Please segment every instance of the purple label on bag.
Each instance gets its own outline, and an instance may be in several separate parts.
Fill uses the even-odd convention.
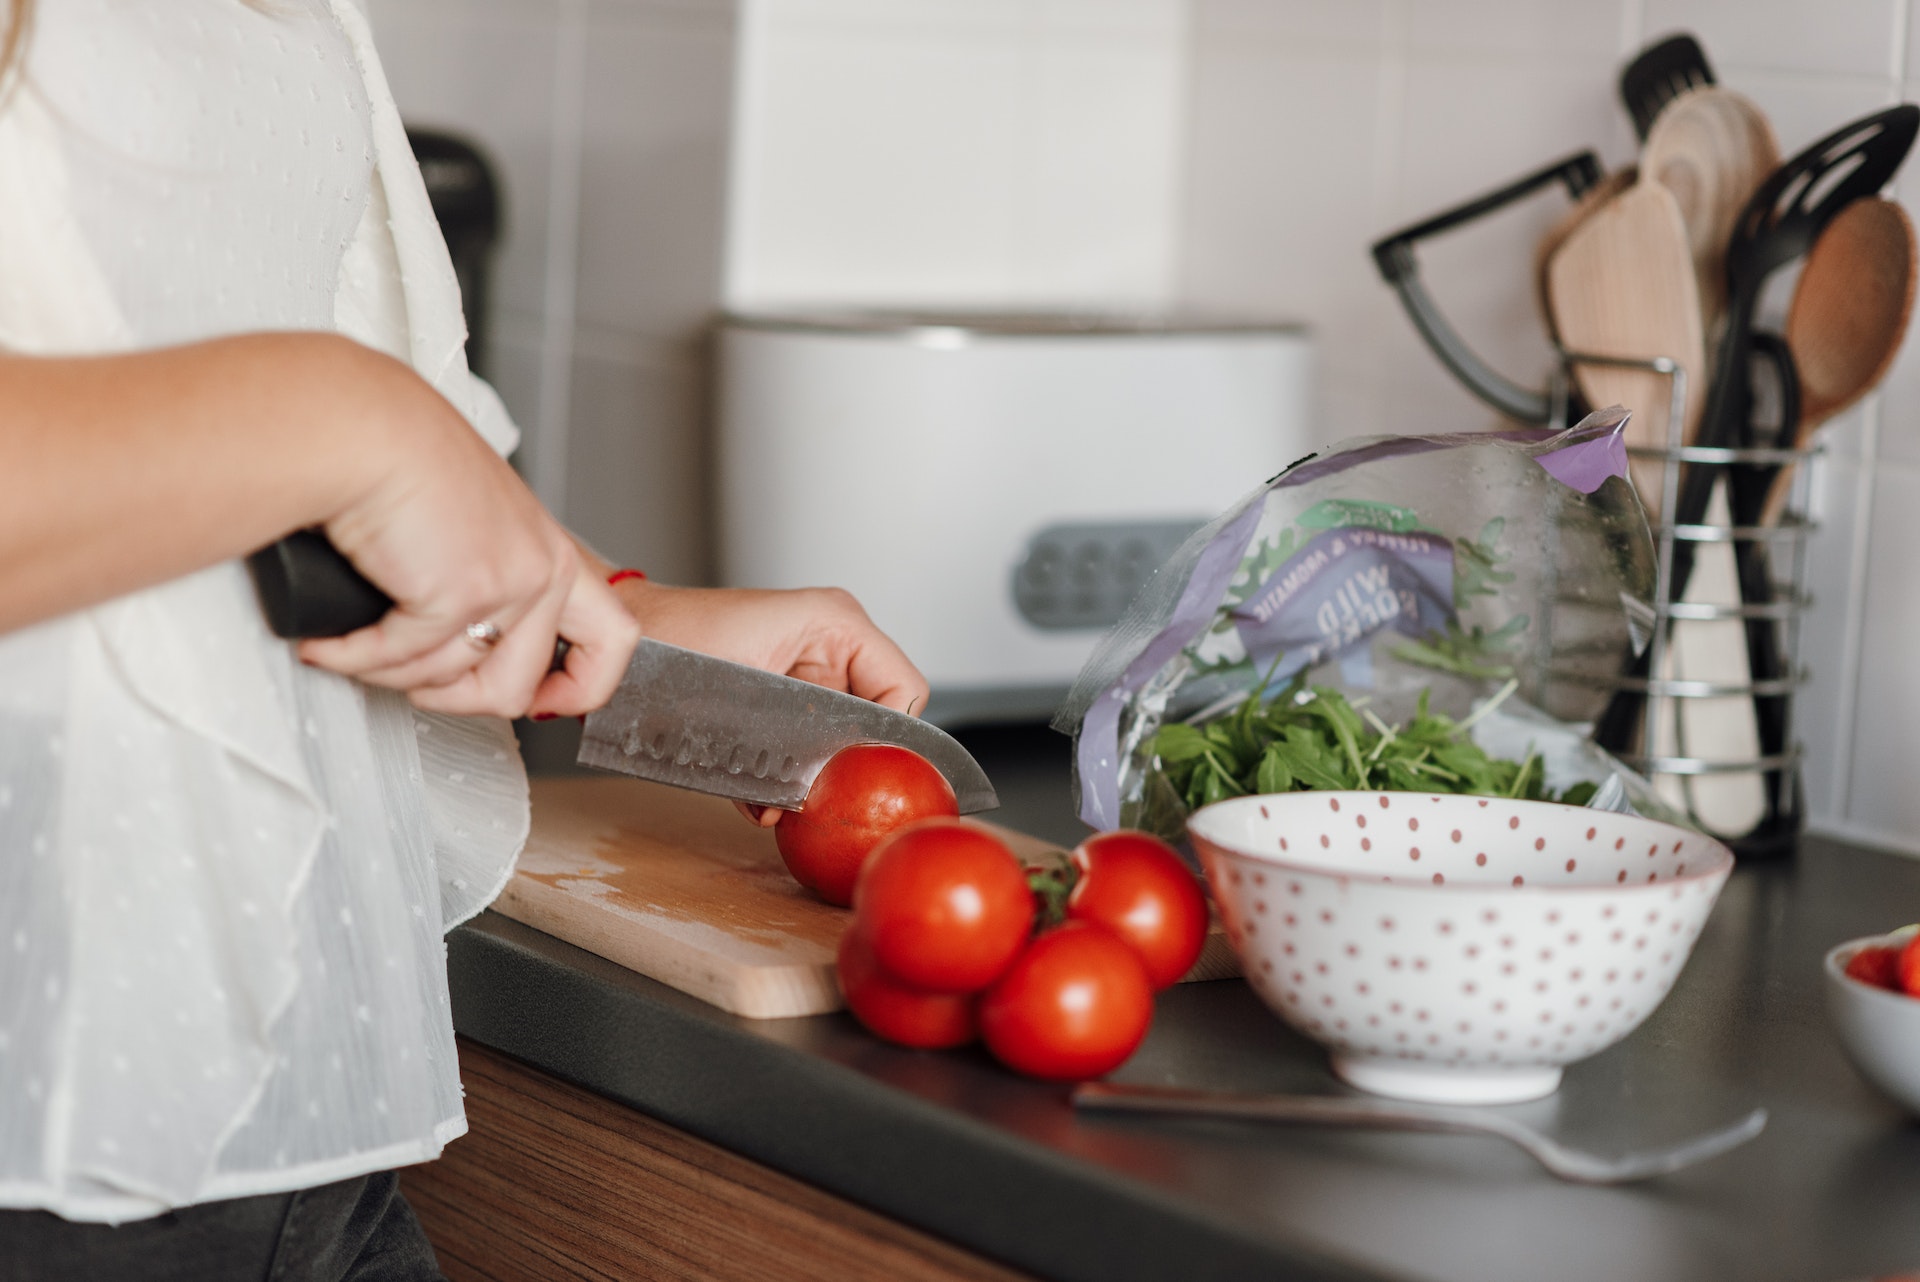
[[[1623,425],[1608,433],[1536,456],[1536,462],[1559,481],[1582,493],[1591,494],[1610,477],[1628,478],[1628,462]]]
[[[1445,630],[1452,617],[1453,548],[1448,538],[1425,532],[1398,533],[1363,527],[1345,527],[1322,532],[1269,576],[1262,588],[1230,614],[1248,654],[1263,670],[1283,655],[1275,675],[1281,678],[1344,653],[1386,627],[1415,638]]]

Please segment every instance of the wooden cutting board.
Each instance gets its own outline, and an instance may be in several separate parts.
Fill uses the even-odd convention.
[[[834,955],[852,912],[823,903],[793,881],[781,862],[770,830],[752,828],[722,799],[631,779],[592,777],[535,779],[532,784],[532,828],[516,873],[493,906],[496,911],[739,1015],[751,1018],[803,1016],[837,1010],[843,1005],[834,976]],[[1240,971],[1217,923],[1187,981],[1231,977]],[[1064,858],[1055,846],[997,826],[996,831],[1024,862]]]

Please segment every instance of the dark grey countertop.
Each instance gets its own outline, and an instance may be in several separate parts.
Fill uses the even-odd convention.
[[[1566,1140],[1600,1149],[1672,1140],[1764,1104],[1772,1119],[1760,1138],[1729,1156],[1645,1184],[1599,1189],[1559,1183],[1502,1142],[1469,1137],[1313,1131],[1218,1121],[1075,1115],[1062,1088],[1019,1080],[976,1051],[919,1053],[879,1044],[844,1015],[773,1021],[743,1020],[489,912],[448,939],[456,1025],[462,1033],[791,1174],[1042,1277],[1100,1282],[1173,1278],[1629,1279],[1836,1282],[1920,1267],[1920,1128],[1858,1078],[1826,1029],[1819,987],[1820,956],[1834,943],[1920,919],[1920,861],[1809,837],[1795,861],[1737,869],[1670,998],[1625,1042],[1571,1069],[1556,1097],[1510,1109]],[[1238,980],[1180,986],[1160,996],[1150,1037],[1115,1079],[1244,1090],[1339,1091],[1319,1047],[1287,1030]],[[1065,795],[1066,744],[1033,727],[963,734],[1003,792],[999,820],[1057,841],[1077,837]]]

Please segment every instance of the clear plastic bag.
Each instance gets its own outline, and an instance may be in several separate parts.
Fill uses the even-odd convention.
[[[1361,438],[1294,464],[1196,533],[1159,569],[1086,664],[1054,725],[1075,736],[1075,794],[1081,819],[1097,828],[1140,827],[1178,837],[1191,802],[1156,749],[1163,726],[1178,722],[1201,728],[1284,697],[1305,707],[1319,690],[1339,693],[1343,721],[1363,726],[1375,746],[1405,730],[1451,723],[1416,720],[1433,714],[1469,725],[1472,740],[1492,756],[1527,753],[1517,786],[1558,792],[1583,781],[1598,786],[1589,804],[1669,816],[1642,781],[1584,738],[1627,654],[1648,641],[1657,568],[1648,520],[1627,477],[1623,410],[1614,407],[1558,433],[1542,429]],[[1439,760],[1422,759],[1394,772],[1394,788],[1449,774]],[[1369,771],[1382,764],[1363,761],[1344,730],[1342,759]],[[1270,777],[1309,787],[1281,761]]]

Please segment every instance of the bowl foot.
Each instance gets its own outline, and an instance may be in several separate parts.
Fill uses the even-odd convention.
[[[1469,1105],[1505,1104],[1541,1098],[1553,1093],[1559,1086],[1563,1070],[1554,1066],[1465,1066],[1453,1067],[1389,1057],[1334,1054],[1330,1058],[1334,1073],[1347,1083],[1371,1094],[1424,1102]]]

